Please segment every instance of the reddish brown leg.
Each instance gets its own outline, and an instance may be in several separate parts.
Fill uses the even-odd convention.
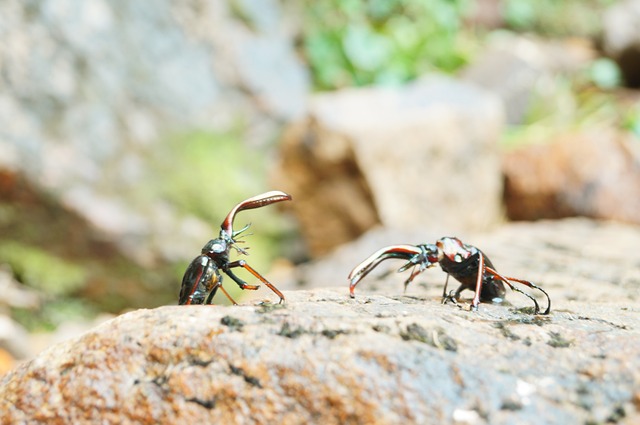
[[[251,267],[243,260],[239,260],[234,262],[233,262],[228,265],[229,268],[237,267],[241,267],[249,272],[267,286],[277,295],[278,295],[280,299],[279,304],[286,300],[285,299],[284,295],[273,285],[269,282],[260,274],[256,270]],[[260,286],[246,285],[245,283],[246,287],[242,289],[256,289]]]
[[[406,279],[404,283],[404,292],[406,293],[407,286],[414,280],[414,278],[424,271],[425,270],[420,267],[420,265],[416,265],[412,270],[411,274],[410,274],[409,278]]]
[[[212,304],[213,297],[214,297],[217,290],[218,289],[220,289],[223,293],[230,301],[233,305],[238,305],[235,301],[226,290],[225,290],[220,282],[218,282],[217,286],[213,288],[208,297],[205,304],[209,305]]]
[[[513,290],[522,294],[526,296],[534,302],[535,308],[535,314],[538,314],[540,309],[536,299],[530,295],[515,287],[510,281],[518,282],[533,289],[537,289],[544,293],[547,298],[548,302],[548,308],[541,314],[549,314],[551,304],[549,295],[541,288],[531,282],[524,280],[516,278],[508,277],[503,276],[493,269],[489,267],[485,267],[485,271],[493,275],[504,282]]]

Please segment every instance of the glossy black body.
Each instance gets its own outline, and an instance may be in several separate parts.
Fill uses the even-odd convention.
[[[440,260],[439,264],[443,271],[451,276],[461,283],[461,287],[456,291],[458,295],[464,289],[475,291],[479,267],[480,256],[480,252],[478,249],[477,252],[461,262],[456,262],[451,260],[446,256]],[[506,289],[504,283],[493,275],[487,273],[483,273],[482,280],[482,285],[480,293],[480,302],[491,302],[499,300],[504,300],[506,293]],[[487,256],[483,254],[485,267],[495,268]]]
[[[215,264],[214,260],[205,255],[200,255],[193,260],[187,268],[183,277],[179,298],[179,305],[194,304],[204,304],[208,293],[214,294],[213,290],[216,283],[221,283],[222,277],[219,272],[219,267]],[[210,304],[213,296],[210,296],[206,304]]]

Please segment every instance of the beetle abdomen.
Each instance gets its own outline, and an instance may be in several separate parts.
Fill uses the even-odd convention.
[[[461,283],[464,289],[475,291],[477,281],[480,251],[460,262],[455,262],[445,257],[439,262],[442,269]],[[491,302],[497,299],[504,299],[506,291],[503,282],[494,278],[495,277],[484,272],[482,286],[480,294],[480,300],[484,302]],[[486,255],[483,254],[485,266],[489,267],[493,269],[493,265]]]
[[[202,255],[194,259],[187,268],[183,277],[179,298],[179,305],[204,304],[207,293],[210,292],[214,285],[218,280],[215,263],[208,256]]]

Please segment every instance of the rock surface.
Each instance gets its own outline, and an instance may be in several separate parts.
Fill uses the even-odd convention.
[[[186,307],[170,306],[130,312],[103,324],[80,337],[54,346],[6,375],[0,382],[0,411],[5,412],[2,423],[77,423],[83,421],[107,423],[304,423],[416,423],[497,424],[638,423],[640,415],[640,259],[635,254],[640,243],[640,228],[583,219],[512,225],[484,237],[473,238],[505,273],[535,280],[550,293],[554,305],[550,316],[532,316],[526,299],[511,292],[503,305],[482,304],[476,313],[439,302],[443,274],[429,270],[401,296],[402,278],[393,274],[396,286],[386,285],[376,294],[373,278],[362,282],[352,301],[342,279],[327,281],[341,287],[288,292],[285,306],[251,302],[237,307],[205,306]],[[420,285],[432,273],[440,284]]]
[[[295,201],[292,205],[312,254],[320,255],[360,234],[377,223],[399,229],[409,229],[415,222],[423,222],[435,227],[484,230],[500,220],[502,187],[497,140],[503,127],[503,111],[498,98],[472,85],[442,77],[430,77],[400,88],[379,88],[355,89],[318,95],[311,99],[308,117],[289,130],[282,149],[283,161],[277,185],[293,195]],[[474,210],[472,214],[462,213],[466,208]]]

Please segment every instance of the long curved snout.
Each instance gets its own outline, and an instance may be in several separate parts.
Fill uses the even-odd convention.
[[[366,259],[356,266],[350,273],[348,277],[350,285],[350,294],[351,298],[355,297],[354,291],[357,284],[366,276],[381,262],[387,259],[397,259],[410,260],[422,252],[419,247],[411,245],[392,245],[380,249],[372,254]]]
[[[269,191],[249,198],[239,203],[231,210],[222,223],[221,226],[222,231],[226,232],[229,237],[233,237],[233,222],[237,213],[243,210],[253,209],[258,208],[278,202],[287,201],[292,199],[291,195],[288,194],[281,191]]]

